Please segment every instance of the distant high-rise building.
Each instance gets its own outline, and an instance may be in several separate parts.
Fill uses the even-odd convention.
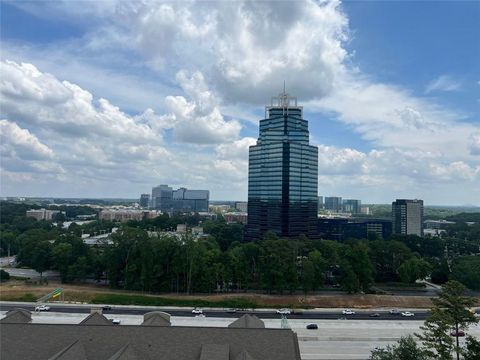
[[[152,207],[165,213],[188,212],[208,212],[209,202],[209,190],[189,190],[185,188],[181,188],[175,190],[167,185],[159,185],[159,186],[152,188]]]
[[[236,202],[235,205],[235,209],[241,212],[247,213],[248,209],[248,203],[246,202]]]
[[[140,199],[140,203],[139,201],[140,207],[146,208],[149,207],[150,199],[150,195],[148,194],[141,194]]]
[[[392,210],[393,232],[394,234],[409,235],[413,234],[414,235],[423,236],[423,200],[414,200],[398,199],[394,202],[392,202]]]
[[[281,237],[294,238],[302,234],[311,237],[317,237],[318,179],[318,148],[309,144],[308,120],[303,119],[303,108],[297,105],[297,100],[284,92],[278,97],[272,98],[272,105],[266,107],[266,118],[260,121],[259,137],[256,145],[250,146],[249,153],[248,212],[248,223],[245,237],[250,240],[261,239],[267,231],[272,231]]]
[[[338,212],[342,211],[342,197],[325,197],[324,209],[329,210],[334,212]]]
[[[343,200],[343,210],[344,212],[348,212],[353,214],[357,214],[361,213],[361,200],[348,199],[344,199],[346,200]]]
[[[324,200],[323,196],[318,196],[318,209],[323,209],[324,207]]]

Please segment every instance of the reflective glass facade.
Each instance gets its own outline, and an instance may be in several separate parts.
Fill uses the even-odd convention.
[[[282,237],[293,238],[297,237],[301,234],[311,237],[316,237],[317,231],[318,185],[318,148],[309,144],[308,122],[302,118],[302,108],[297,106],[290,106],[289,102],[290,98],[286,94],[282,94],[279,98],[279,105],[266,108],[267,118],[260,121],[260,133],[256,145],[250,147],[249,152],[248,218],[246,237],[249,240],[261,239],[268,230],[272,231]]]

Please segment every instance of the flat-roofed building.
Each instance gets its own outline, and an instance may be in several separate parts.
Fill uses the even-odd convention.
[[[413,199],[415,200],[402,199],[398,199],[392,203],[392,210],[393,232],[394,234],[405,235],[414,235],[423,236],[423,217],[424,211],[423,200]]]

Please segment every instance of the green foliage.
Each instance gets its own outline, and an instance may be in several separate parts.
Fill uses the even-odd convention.
[[[370,358],[372,360],[428,360],[429,358],[425,351],[418,346],[413,337],[409,335],[410,336],[402,337],[395,345],[390,345],[385,349],[376,350],[372,351]]]
[[[210,301],[198,299],[177,299],[138,295],[110,294],[99,294],[94,297],[91,302],[94,304],[132,305],[153,306],[173,306],[196,307],[214,307],[237,308],[256,308],[257,304],[248,300],[240,298],[232,298],[227,300],[217,301]],[[272,307],[279,307],[275,305]]]
[[[461,222],[471,222],[480,223],[480,212],[474,212],[466,213],[468,212],[463,212],[457,214],[446,217],[446,220],[450,221]]]
[[[472,290],[480,290],[480,256],[466,256],[455,259],[452,266],[452,273],[450,277],[451,279],[456,280],[460,282]]]
[[[476,360],[480,359],[480,340],[475,338],[471,336],[467,336],[466,341],[466,345],[462,352],[463,358],[465,360]]]
[[[0,269],[0,282],[5,282],[9,280],[10,280],[10,274],[4,270],[2,269]]]
[[[419,258],[414,257],[407,260],[400,266],[398,270],[399,272],[399,276],[402,282],[407,283],[415,283],[416,280],[420,279],[424,279],[431,271],[431,266],[428,262],[424,260]]]
[[[434,305],[429,316],[422,327],[423,333],[417,335],[427,350],[428,355],[444,360],[450,360],[452,351],[456,351],[457,357],[461,350],[459,346],[458,336],[455,345],[450,333],[453,329],[456,333],[460,330],[464,330],[470,325],[478,321],[468,309],[475,304],[474,298],[465,297],[464,295],[466,288],[460,283],[456,281],[450,281],[444,284],[438,298],[433,298],[432,301]]]

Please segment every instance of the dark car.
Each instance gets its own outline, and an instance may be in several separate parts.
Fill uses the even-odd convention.
[[[457,333],[454,329],[450,334],[453,337],[463,337],[465,336],[465,332],[461,330],[460,329]]]
[[[380,314],[378,313],[374,313],[369,316],[371,317],[380,317]]]
[[[113,308],[109,305],[106,305],[102,307],[102,310],[107,311],[112,309]]]
[[[311,330],[318,329],[318,325],[316,324],[309,324],[306,326],[306,330],[307,329]]]

